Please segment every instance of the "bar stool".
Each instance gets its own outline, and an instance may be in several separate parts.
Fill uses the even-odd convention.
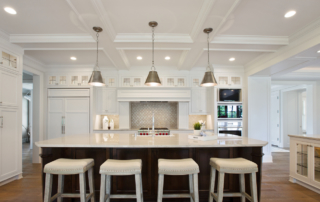
[[[241,202],[245,202],[247,197],[247,199],[252,202],[258,202],[257,197],[256,173],[258,170],[257,164],[243,158],[226,159],[214,158],[210,158],[211,172],[210,190],[209,195],[209,202],[213,201],[214,198],[218,202],[222,202],[224,196],[231,197],[241,197]],[[240,174],[240,193],[229,193],[223,194],[224,183],[224,179],[225,173],[234,174]],[[250,174],[251,196],[248,195],[245,191],[245,179],[244,174]],[[220,171],[219,172],[218,181],[218,187],[217,194],[214,193],[216,170]]]
[[[130,160],[119,160],[109,159],[101,165],[100,170],[101,177],[100,196],[100,202],[110,201],[110,198],[136,198],[138,202],[143,202],[143,195],[142,178],[141,174],[142,168],[142,162],[140,159]],[[136,193],[135,195],[131,194],[111,194],[111,176],[123,176],[125,175],[135,175]]]
[[[94,175],[93,171],[94,161],[93,159],[65,159],[61,158],[49,163],[45,165],[44,169],[44,173],[46,173],[45,192],[44,198],[44,202],[51,202],[57,198],[57,202],[61,202],[63,198],[80,198],[80,202],[87,202],[91,197],[91,202],[95,202],[94,189]],[[74,175],[79,173],[80,190],[80,194],[68,193],[63,193],[64,185],[64,175]],[[53,174],[58,175],[58,189],[57,193],[51,198],[52,190],[52,182]],[[86,192],[86,183],[85,172],[88,171],[89,186],[90,192],[88,195]]]
[[[190,198],[190,202],[199,202],[198,185],[198,180],[199,166],[193,159],[189,158],[187,159],[173,159],[175,160],[167,159],[159,159],[158,162],[158,171],[159,175],[158,184],[158,202],[162,202],[162,198]],[[164,175],[189,175],[189,184],[190,194],[163,194],[164,179]]]

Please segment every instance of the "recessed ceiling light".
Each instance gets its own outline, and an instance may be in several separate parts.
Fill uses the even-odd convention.
[[[320,53],[320,50],[318,50],[317,53]]]
[[[293,10],[288,12],[287,12],[284,17],[287,18],[289,18],[295,15],[296,13],[297,12]]]
[[[77,60],[77,58],[76,57],[72,57],[69,59],[73,60]]]
[[[167,56],[166,55],[165,60],[170,60],[170,58],[171,57]]]
[[[234,58],[230,58],[229,61],[234,61],[236,59]]]
[[[13,15],[17,14],[16,10],[12,9],[14,8],[9,7],[5,7],[4,10],[8,13]]]
[[[137,57],[138,60],[142,60],[142,57],[140,56]]]

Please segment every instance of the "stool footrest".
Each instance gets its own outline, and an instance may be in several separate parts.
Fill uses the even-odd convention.
[[[192,196],[189,194],[163,194],[162,198],[189,198]]]
[[[110,198],[114,198],[118,199],[125,198],[137,198],[135,194],[114,194],[110,195]],[[106,195],[106,199],[107,197],[109,195]]]
[[[223,197],[242,197],[243,194],[249,201],[252,201],[252,197],[246,193],[225,193],[224,192]],[[217,198],[217,194],[215,193],[211,193],[211,194],[216,201]]]
[[[59,193],[55,194],[52,198],[51,196],[51,201],[53,201],[59,197],[66,198],[80,198],[80,194],[66,193]],[[93,193],[89,193],[91,194],[86,194],[86,201],[88,201],[93,195]]]

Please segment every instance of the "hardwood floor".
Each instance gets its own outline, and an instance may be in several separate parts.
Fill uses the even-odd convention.
[[[273,153],[274,163],[269,163],[263,164],[262,191],[262,202],[316,202],[320,202],[320,195],[299,185],[288,182],[289,170],[289,153]],[[31,153],[27,145],[24,145],[23,150],[23,179],[15,181],[0,187],[0,202],[38,202],[42,201],[41,182],[41,164],[31,164]]]

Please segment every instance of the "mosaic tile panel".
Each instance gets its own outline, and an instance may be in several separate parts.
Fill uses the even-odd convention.
[[[107,116],[109,120],[109,122],[112,118],[114,122],[114,129],[119,129],[119,115],[101,115],[101,127],[104,125],[102,124],[104,116]]]
[[[200,120],[207,122],[207,115],[189,115],[189,127],[190,129],[193,128],[194,123],[198,122]]]
[[[139,128],[146,127],[144,128],[152,127],[152,114],[154,111],[155,117],[155,127],[165,127],[170,129],[171,128],[177,128],[178,122],[178,103],[174,102],[164,103],[158,103],[146,102],[140,103],[136,102],[132,102],[131,105],[131,128]]]

